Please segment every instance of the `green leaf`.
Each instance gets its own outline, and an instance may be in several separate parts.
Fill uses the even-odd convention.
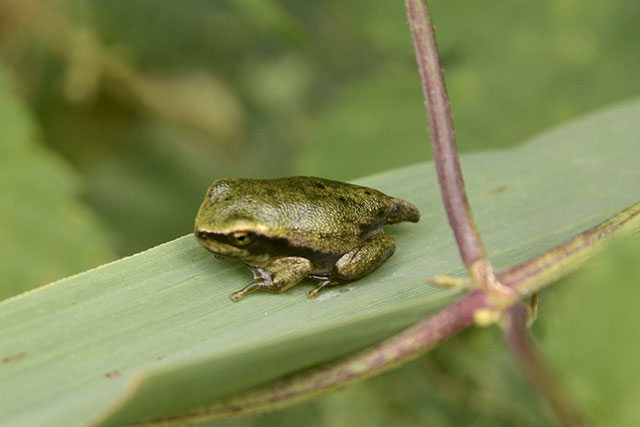
[[[68,425],[106,420],[108,424],[120,424],[169,414],[338,357],[386,337],[449,302],[456,292],[428,286],[426,278],[439,273],[461,273],[457,251],[441,206],[439,191],[431,164],[418,164],[358,181],[414,202],[423,213],[420,224],[400,224],[387,229],[397,240],[398,252],[381,268],[363,280],[329,290],[313,302],[305,297],[312,282],[304,282],[281,295],[255,294],[234,305],[227,296],[250,280],[250,273],[237,262],[215,260],[189,235],[145,252],[56,283],[0,304],[0,422],[12,425]],[[463,156],[462,164],[474,212],[489,252],[497,267],[504,267],[538,254],[640,199],[638,156],[640,100],[605,110],[551,132],[515,149]]]
[[[640,413],[636,404],[640,398],[640,360],[637,356],[640,351],[640,344],[636,338],[640,314],[637,307],[640,294],[638,283],[640,276],[640,239],[636,238],[617,244],[579,273],[565,279],[558,291],[541,300],[541,322],[533,329],[539,337],[540,345],[553,364],[554,370],[595,425],[627,426],[640,425]]]
[[[62,159],[38,143],[35,137],[37,132],[27,109],[14,97],[9,88],[7,72],[0,68],[0,237],[0,273],[0,300],[51,281],[100,264],[115,258],[105,231],[98,222],[93,213],[76,200],[80,185],[78,177]]]

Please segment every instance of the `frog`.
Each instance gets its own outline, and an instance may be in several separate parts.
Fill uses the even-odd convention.
[[[389,196],[378,190],[358,185],[310,176],[295,176],[272,179],[224,178],[215,180],[208,189],[195,218],[194,234],[198,243],[217,257],[238,259],[250,269],[255,279],[230,297],[235,303],[253,292],[283,293],[306,278],[319,280],[318,284],[307,293],[312,300],[325,288],[358,280],[368,275],[385,262],[396,250],[395,238],[384,233],[383,225],[404,222],[419,222],[420,211],[410,202]]]

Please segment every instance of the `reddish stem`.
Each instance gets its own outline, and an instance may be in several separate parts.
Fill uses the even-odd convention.
[[[509,348],[520,364],[523,370],[542,398],[552,411],[561,426],[581,426],[585,423],[580,416],[573,408],[566,396],[561,393],[561,389],[535,350],[527,332],[527,312],[523,303],[519,302],[508,308],[505,312],[504,336]]]
[[[430,17],[427,4],[421,0],[406,0],[407,13],[417,59],[428,116],[433,153],[445,209],[455,236],[464,265],[469,270],[476,261],[486,258],[485,251],[471,212],[466,194],[458,156],[452,118],[447,94]]]
[[[223,400],[182,413],[153,420],[149,425],[181,425],[186,422],[195,423],[224,418],[261,413],[267,410],[306,402],[326,393],[384,372],[421,355],[449,337],[465,329],[473,324],[475,311],[489,306],[486,297],[481,290],[473,290],[454,303],[415,325],[375,346],[355,354],[342,360],[259,387],[237,397]]]

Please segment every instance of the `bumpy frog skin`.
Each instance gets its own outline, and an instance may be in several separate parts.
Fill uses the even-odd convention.
[[[382,225],[406,221],[418,222],[420,215],[416,207],[409,202],[389,196],[370,188],[313,177],[291,177],[268,180],[244,179],[217,179],[209,188],[195,220],[195,237],[202,246],[218,256],[236,258],[248,266],[254,274],[254,280],[243,289],[232,294],[231,299],[236,302],[248,294],[260,290],[275,293],[284,292],[308,276],[322,281],[307,294],[312,299],[325,287],[358,280],[370,273],[387,260],[396,251],[394,238],[384,234]]]

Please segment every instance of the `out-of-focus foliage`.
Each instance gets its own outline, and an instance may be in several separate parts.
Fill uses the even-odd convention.
[[[133,253],[190,231],[192,219],[208,183],[219,176],[273,177],[294,174],[322,175],[329,178],[350,179],[430,158],[426,118],[403,1],[374,0],[365,2],[268,0],[192,1],[187,4],[170,0],[108,1],[50,0],[5,0],[0,8],[2,60],[17,77],[17,90],[35,114],[47,145],[71,161],[84,180],[84,199],[110,228],[120,255]],[[487,4],[470,0],[451,2],[432,0],[431,4],[461,150],[494,148],[514,144],[539,131],[577,115],[640,92],[640,29],[640,4],[621,0],[576,2],[548,0],[518,4],[504,0]]]
[[[637,356],[640,352],[640,342],[636,339],[640,317],[638,302],[640,298],[640,235],[632,240],[618,243],[584,270],[566,279],[547,295],[543,294],[540,323],[534,330],[540,338],[541,349],[551,360],[558,376],[596,425],[611,426],[629,426],[640,425],[640,414],[637,403],[640,399],[640,360]]]
[[[171,0],[5,0],[0,3],[0,221],[0,294],[1,298],[188,233],[206,187],[219,176],[269,177],[303,173],[347,180],[430,158],[426,120],[403,1],[371,0],[366,2],[270,0],[175,1]],[[430,0],[461,152],[514,145],[539,131],[599,107],[640,93],[640,2],[620,0],[544,0],[536,2]],[[433,361],[423,362],[315,404],[266,418],[276,423],[310,410],[333,426],[363,417],[400,420],[422,419],[424,408],[446,412],[441,423],[466,422],[473,413],[461,414],[455,401],[468,398],[468,406],[485,412],[484,399],[496,399],[493,408],[503,424],[536,425],[538,416],[510,418],[513,392],[487,392],[489,376],[480,379],[453,362],[450,371]],[[572,385],[586,406],[603,396],[597,388],[615,387],[613,382]],[[492,345],[463,343],[457,351],[475,354]],[[573,350],[559,332],[551,353]],[[623,423],[634,418],[621,409],[620,420],[598,413],[593,417]],[[609,292],[598,300],[615,312],[616,296]],[[450,357],[452,343],[437,351],[434,361]],[[573,296],[550,307],[560,317]],[[417,376],[437,379],[433,386],[410,381]],[[578,327],[581,310],[567,328]],[[499,357],[491,354],[479,366]],[[351,406],[367,408],[350,413]]]
[[[9,92],[7,75],[0,69],[0,172],[0,300],[7,297],[66,275],[70,275],[111,259],[114,255],[110,248],[108,236],[93,214],[77,200],[80,184],[79,178],[60,157],[36,141],[36,129],[27,110]]]

